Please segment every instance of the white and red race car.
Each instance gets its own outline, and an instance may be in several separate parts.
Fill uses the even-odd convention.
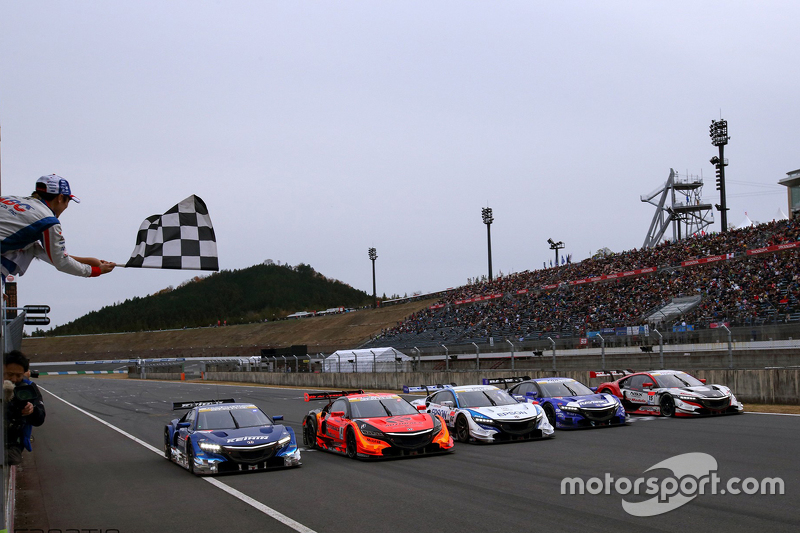
[[[597,386],[597,392],[612,394],[620,398],[627,413],[634,414],[673,416],[690,416],[736,414],[743,412],[743,404],[739,402],[728,387],[714,384],[709,385],[683,371],[669,370],[659,370],[629,374],[615,381],[602,383]]]

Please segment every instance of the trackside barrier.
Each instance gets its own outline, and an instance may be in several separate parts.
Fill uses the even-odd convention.
[[[404,385],[412,385],[422,383],[439,383],[480,384],[484,378],[503,378],[519,376],[518,372],[485,370],[466,372],[423,372],[383,373],[280,373],[254,372],[205,372],[205,380],[253,383],[311,389],[361,389],[401,391]],[[739,400],[747,403],[786,404],[800,405],[800,368],[774,368],[776,369],[690,370],[691,374],[712,384],[721,384],[730,387]],[[550,371],[529,371],[524,372],[534,378],[557,375],[576,379],[590,386],[597,386],[601,380],[590,377],[591,371],[566,371],[554,373]],[[148,379],[167,379],[155,374],[148,374]],[[651,370],[653,368],[634,368],[635,371]]]
[[[86,375],[109,374],[126,374],[129,372],[126,370],[110,370],[108,371],[66,371],[44,372],[39,372],[39,376],[69,375]]]

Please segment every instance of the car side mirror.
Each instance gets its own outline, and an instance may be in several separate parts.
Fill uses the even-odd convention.
[[[454,402],[449,400],[442,402],[442,405],[448,407],[452,407],[454,406]]]
[[[651,382],[646,382],[644,383],[643,384],[643,388],[646,389],[652,388],[654,384]]]
[[[426,406],[422,404],[415,405],[417,410],[422,412],[426,411]]]
[[[176,427],[178,429],[190,428],[191,424],[190,422],[179,422]]]
[[[589,387],[591,391],[596,393],[598,389],[598,387]]]
[[[534,399],[538,397],[538,392],[536,391],[530,391],[526,393],[526,397]]]
[[[282,415],[276,415],[272,417],[273,419],[273,421],[282,421],[284,420],[284,416]]]
[[[336,417],[344,417],[345,413],[344,411],[332,411],[331,414],[331,416]]]
[[[525,401],[525,397],[517,394],[512,394],[512,397],[519,402],[523,402]]]
[[[699,379],[700,382],[704,384],[706,384],[706,379]]]

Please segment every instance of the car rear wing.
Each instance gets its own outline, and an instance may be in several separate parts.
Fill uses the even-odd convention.
[[[345,396],[360,394],[364,394],[364,390],[353,390],[349,391],[330,391],[324,392],[304,393],[304,401],[325,400],[331,400],[336,399],[340,397]]]
[[[592,370],[589,377],[592,379],[597,378],[611,378],[613,381],[619,378],[634,373],[630,370],[611,370],[609,371],[603,371],[597,372]]]
[[[423,392],[427,395],[431,391],[435,391],[442,390],[448,388],[457,386],[457,383],[450,383],[448,384],[422,385],[418,386],[410,386],[404,385],[402,389],[403,393]]]
[[[195,407],[201,406],[221,404],[228,403],[235,403],[235,399],[220,399],[216,400],[191,401],[179,402],[173,402],[173,410],[191,409]]]
[[[515,376],[517,377],[495,378],[482,378],[482,385],[497,385],[501,384],[508,388],[508,384],[513,383],[519,383],[525,381],[529,381],[531,378],[528,376]]]

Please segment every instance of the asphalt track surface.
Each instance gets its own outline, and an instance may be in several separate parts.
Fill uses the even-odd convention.
[[[199,478],[162,457],[163,426],[176,416],[170,402],[230,397],[255,403],[269,415],[282,415],[300,436],[302,417],[315,405],[302,401],[303,390],[63,376],[40,378],[47,410],[46,424],[34,430],[35,462],[42,490],[42,529],[117,530],[121,533],[189,531],[372,533],[403,531],[546,531],[550,532],[625,531],[800,531],[800,417],[756,414],[702,419],[634,418],[628,426],[593,430],[557,431],[555,439],[494,445],[457,444],[453,454],[384,461],[356,461],[322,451],[302,451],[303,466],[293,469]],[[561,495],[561,484],[564,477],[635,478],[654,476],[646,469],[672,456],[701,451],[717,459],[719,478],[782,478],[785,484],[784,495],[700,495],[673,511],[645,518],[631,516],[623,510],[621,500],[642,501],[650,496],[622,496],[611,489],[610,494]],[[662,479],[671,473],[660,469]]]

